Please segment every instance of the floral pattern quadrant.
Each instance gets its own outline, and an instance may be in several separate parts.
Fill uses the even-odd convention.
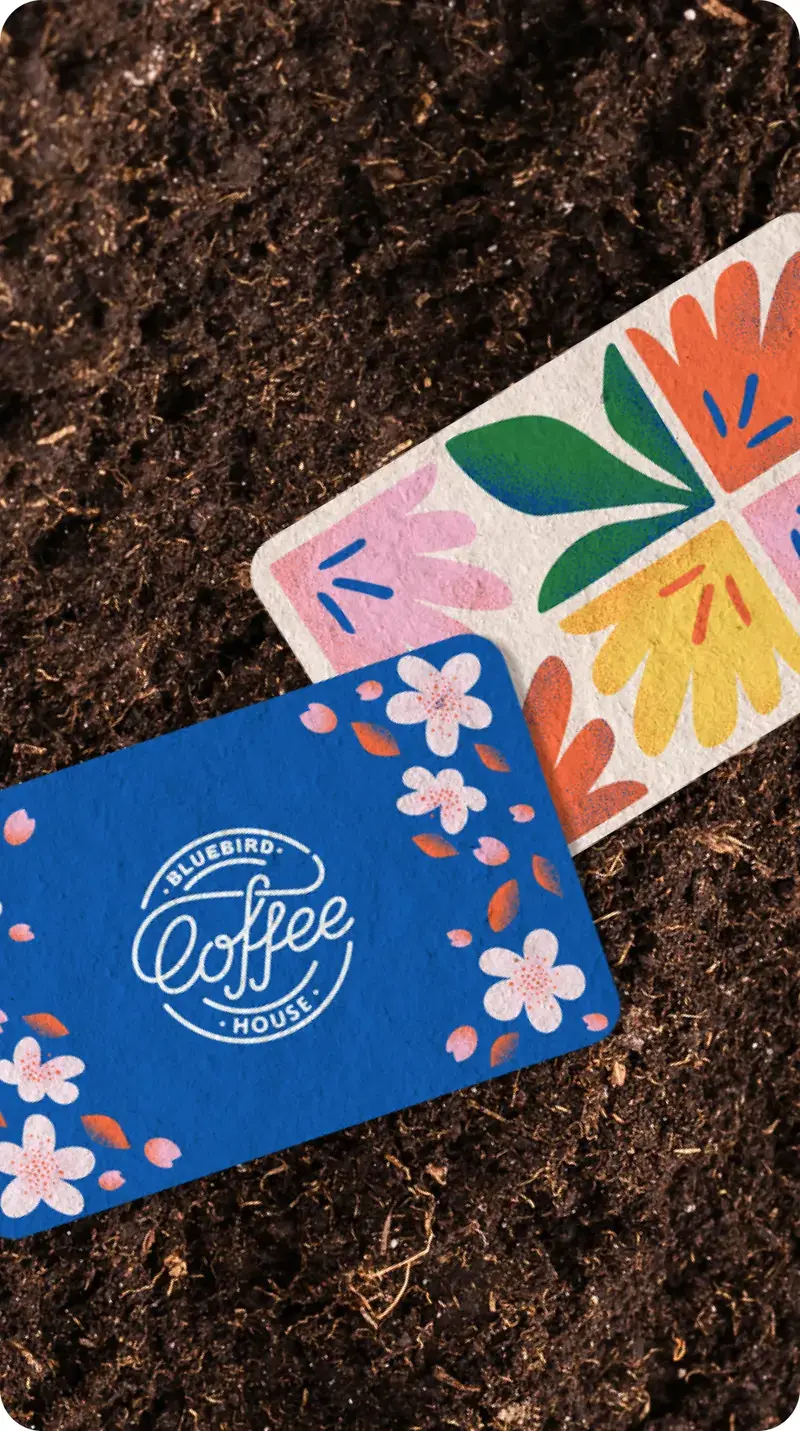
[[[254,586],[314,679],[356,667],[367,654],[403,654],[421,637],[468,629],[494,639],[508,657],[532,737],[573,852],[589,845],[800,713],[800,215],[779,218],[290,528],[262,545],[253,562]],[[445,751],[456,750],[476,717],[464,679],[414,670],[396,706],[406,720],[420,722]]]
[[[620,1011],[614,984],[573,865],[552,792],[561,776],[539,759],[503,656],[494,643],[470,633],[460,633],[358,670],[280,698],[0,793],[0,939],[7,941],[0,979],[0,1237],[19,1238],[45,1231],[393,1111],[592,1044],[611,1030]],[[596,791],[561,791],[585,819],[593,798],[630,798],[605,781],[599,758]],[[27,942],[14,937],[20,925],[33,931]]]

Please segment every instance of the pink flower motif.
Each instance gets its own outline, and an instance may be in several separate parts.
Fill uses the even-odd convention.
[[[399,798],[396,806],[401,812],[412,816],[432,813],[435,809],[439,809],[442,828],[449,834],[459,833],[466,825],[469,811],[482,811],[486,805],[486,797],[478,788],[465,785],[463,777],[456,769],[445,769],[435,776],[422,767],[412,767],[404,772],[403,783],[414,792]]]
[[[487,703],[480,699],[466,694],[479,679],[481,671],[480,660],[472,653],[461,653],[447,660],[441,671],[419,656],[404,656],[398,663],[398,674],[411,690],[393,695],[387,705],[387,715],[394,723],[405,724],[425,723],[427,745],[437,756],[448,757],[454,753],[458,744],[460,725],[470,729],[485,729],[492,721],[492,712]]]
[[[307,729],[315,733],[330,733],[336,728],[338,721],[335,713],[329,706],[316,702],[311,702],[306,711],[300,714],[300,720]]]
[[[490,836],[479,837],[478,845],[473,851],[475,858],[480,862],[488,866],[498,866],[509,860],[510,853],[507,847],[502,841]]]
[[[79,1090],[69,1079],[79,1075],[84,1071],[85,1065],[79,1058],[68,1055],[59,1055],[42,1064],[40,1046],[34,1037],[26,1036],[19,1041],[14,1049],[13,1062],[6,1059],[0,1061],[0,1082],[17,1087],[20,1098],[27,1103],[38,1102],[48,1095],[55,1103],[62,1105],[72,1104],[77,1098]]]
[[[2,1024],[8,1021],[8,1017],[6,1013],[2,1010],[0,1010],[0,1032],[2,1032]]]
[[[376,680],[369,679],[364,681],[355,688],[357,692],[363,701],[371,701],[379,698],[383,693],[383,686]]]
[[[15,942],[32,942],[35,936],[28,923],[16,923],[8,929],[9,937]]]
[[[491,1017],[503,1021],[516,1019],[524,1007],[532,1027],[543,1033],[554,1032],[562,1023],[562,1012],[557,999],[573,1000],[580,997],[585,989],[585,976],[577,965],[554,966],[558,951],[558,940],[550,930],[538,929],[529,933],[524,942],[524,958],[507,949],[498,947],[486,950],[480,957],[479,967],[485,974],[499,977],[503,981],[493,985],[484,995],[484,1007]]]
[[[440,609],[473,610],[503,609],[512,603],[512,593],[505,583],[488,571],[463,561],[431,555],[473,543],[477,526],[467,515],[450,511],[418,512],[414,510],[433,489],[437,470],[432,464],[405,478],[317,536],[272,563],[271,571],[336,672],[344,672],[459,633],[469,629]]]
[[[535,813],[533,807],[525,803],[519,803],[509,807],[513,820],[517,823],[526,823],[533,819]]]
[[[66,1147],[56,1151],[55,1130],[51,1120],[37,1113],[28,1117],[24,1124],[21,1147],[9,1142],[0,1143],[0,1172],[11,1176],[12,1180],[5,1188],[0,1199],[0,1209],[9,1218],[20,1218],[34,1211],[41,1201],[65,1216],[76,1216],[82,1212],[84,1205],[83,1195],[70,1184],[87,1176],[95,1167],[95,1157],[90,1150],[78,1146]]]
[[[453,948],[462,948],[470,945],[473,937],[470,931],[462,928],[449,930],[447,936]]]
[[[452,1055],[456,1062],[466,1061],[475,1051],[478,1041],[477,1031],[471,1026],[466,1025],[457,1028],[450,1033],[445,1046],[446,1051]]]

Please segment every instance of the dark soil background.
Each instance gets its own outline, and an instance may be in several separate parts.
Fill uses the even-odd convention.
[[[760,0],[708,1],[687,18],[685,0],[272,0],[43,0],[15,13],[0,41],[0,509],[0,780],[14,782],[282,692],[306,680],[249,587],[248,561],[264,538],[776,215],[800,206],[797,37],[785,12]],[[581,873],[621,988],[624,1016],[612,1040],[577,1054],[0,1251],[0,1392],[10,1412],[39,1431],[304,1431],[635,1431],[760,1431],[788,1417],[800,1391],[799,1278],[792,1233],[798,1190],[796,1083],[800,722],[794,722],[579,859]]]

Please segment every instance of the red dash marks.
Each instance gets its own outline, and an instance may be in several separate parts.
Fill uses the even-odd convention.
[[[57,1038],[65,1036],[69,1033],[68,1029],[61,1021],[51,1014],[47,1013],[38,1013],[24,1016],[23,1021],[38,1034],[43,1037]]]
[[[81,1116],[81,1121],[91,1139],[104,1147],[122,1150],[127,1149],[131,1146],[120,1124],[114,1119],[105,1115],[87,1115]]]
[[[373,756],[384,757],[392,757],[400,754],[399,747],[391,732],[379,726],[362,722],[351,722],[352,728],[363,749]]]
[[[714,583],[709,583],[704,586],[699,602],[692,635],[692,643],[696,646],[703,644],[707,634],[710,612],[714,594]]]
[[[500,932],[508,926],[516,917],[519,911],[520,901],[519,887],[517,880],[513,879],[501,885],[495,892],[489,901],[487,914],[490,927],[495,933]]]
[[[726,591],[738,615],[747,628],[752,624],[752,615],[743,598],[740,590],[733,576],[728,574],[725,580]]]
[[[665,598],[673,595],[683,589],[701,575],[705,568],[705,564],[701,563],[677,578],[667,585],[660,589],[658,595]]]
[[[504,756],[494,747],[483,743],[475,743],[475,750],[483,764],[490,770],[500,773],[509,773],[510,767]]]
[[[457,855],[458,851],[452,844],[439,835],[431,834],[420,834],[412,837],[413,843],[425,854],[433,858],[444,858]]]
[[[534,855],[532,859],[532,869],[535,880],[541,887],[555,895],[562,896],[562,889],[559,874],[554,864],[542,856]]]
[[[497,1038],[491,1046],[490,1059],[490,1065],[494,1068],[500,1066],[511,1059],[516,1052],[519,1042],[519,1033],[508,1033]]]

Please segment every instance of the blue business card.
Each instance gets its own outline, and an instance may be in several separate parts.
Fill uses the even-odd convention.
[[[502,657],[490,642],[467,634],[0,793],[0,944],[0,1234],[22,1237],[597,1041],[618,1016],[616,992]]]

